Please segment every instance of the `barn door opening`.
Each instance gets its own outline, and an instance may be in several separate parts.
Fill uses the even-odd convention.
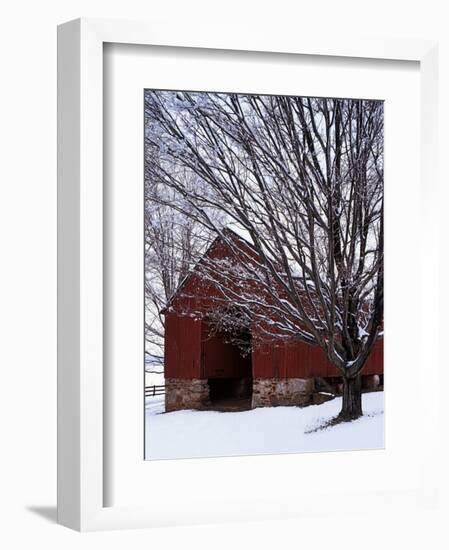
[[[208,380],[211,406],[215,408],[225,410],[236,410],[247,409],[251,407],[252,387],[252,361],[250,349],[251,337],[249,331],[242,332],[236,335],[235,331],[231,336],[228,331],[212,329],[206,326],[202,344],[202,361],[203,377]]]

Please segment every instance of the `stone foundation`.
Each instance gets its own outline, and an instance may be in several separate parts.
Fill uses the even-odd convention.
[[[313,378],[304,379],[300,378],[254,378],[253,385],[251,408],[278,406],[305,406],[311,404],[321,404],[335,397],[331,393],[321,391],[320,383]],[[165,383],[166,388],[165,403],[167,412],[185,409],[208,409],[211,405],[209,384],[207,379],[180,379],[166,378]],[[236,399],[241,398],[248,394],[251,379],[243,378],[235,381],[235,386],[232,393]],[[376,375],[362,375],[362,386],[364,391],[375,391],[380,389],[380,377]]]
[[[362,389],[364,390],[371,391],[375,391],[379,389],[380,383],[380,379],[379,375],[375,374],[371,375],[362,375]]]
[[[165,378],[166,391],[165,396],[165,404],[166,412],[184,409],[200,409],[210,405],[209,392],[209,386],[206,379],[181,379]]]
[[[252,407],[279,406],[302,406],[310,404],[312,402],[314,390],[314,379],[288,378],[257,378],[253,380],[253,386]]]

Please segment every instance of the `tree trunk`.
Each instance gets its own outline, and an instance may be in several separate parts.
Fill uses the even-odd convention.
[[[353,378],[349,378],[343,377],[343,399],[341,412],[339,414],[338,418],[342,421],[350,421],[358,418],[363,415],[362,408],[361,381],[361,376],[360,374]]]

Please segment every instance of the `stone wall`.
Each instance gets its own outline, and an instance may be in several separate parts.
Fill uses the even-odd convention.
[[[314,379],[288,378],[255,378],[253,381],[253,386],[252,407],[276,406],[303,405],[307,405],[312,402],[314,387]]]
[[[379,389],[380,383],[380,379],[379,375],[375,374],[371,374],[373,375],[362,375],[362,389],[364,390],[371,391],[375,391]]]
[[[209,394],[209,386],[206,379],[194,379],[166,378],[165,381],[166,390],[165,397],[166,412],[184,409],[200,409],[210,405]]]

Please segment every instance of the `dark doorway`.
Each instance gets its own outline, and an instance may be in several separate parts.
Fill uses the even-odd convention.
[[[251,409],[252,395],[252,377],[245,378],[212,378],[208,379],[210,397],[211,409],[222,411],[238,411]]]
[[[211,402],[216,402],[221,400],[240,399],[249,399],[252,395],[252,377],[246,377],[244,378],[214,378],[208,379],[210,394],[210,398]]]
[[[250,334],[239,334],[237,340],[234,333],[231,337],[226,331],[212,331],[206,326],[203,336],[202,355],[202,367],[203,377],[208,379],[210,395],[210,401],[213,408],[219,410],[239,410],[251,408],[252,386],[252,359],[250,351]],[[244,339],[247,345],[241,346]]]

